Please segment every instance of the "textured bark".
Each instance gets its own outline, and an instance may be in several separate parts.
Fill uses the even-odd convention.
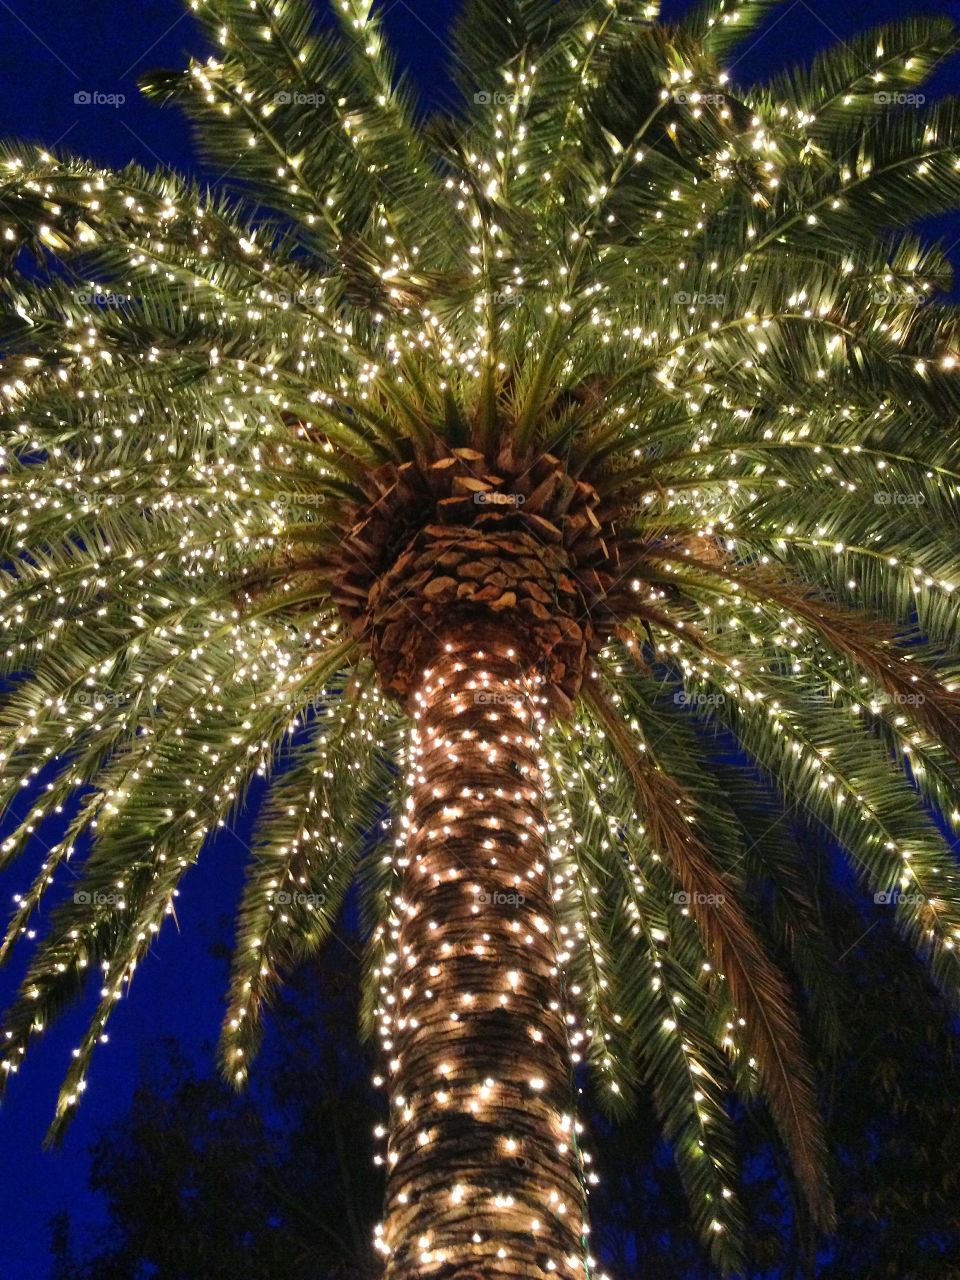
[[[546,681],[545,691],[554,710],[568,715],[581,686],[588,654],[597,652],[632,606],[630,575],[643,547],[620,533],[618,505],[603,502],[593,485],[568,473],[564,461],[547,453],[514,460],[509,449],[494,458],[471,448],[438,449],[434,455],[380,468],[368,477],[365,500],[343,515],[337,544],[318,564],[351,634],[370,648],[383,689],[400,698],[409,698],[440,628],[450,625],[454,614],[525,634]]]
[[[391,1108],[387,1210],[383,1232],[388,1280],[585,1276],[583,1172],[574,1131],[571,1072],[557,960],[558,936],[550,889],[542,784],[539,771],[541,709],[524,657],[510,648],[517,640],[501,622],[445,636],[417,693],[401,923],[397,939],[392,1001],[384,1009]]]

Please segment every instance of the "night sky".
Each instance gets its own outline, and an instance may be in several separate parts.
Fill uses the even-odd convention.
[[[187,1055],[209,1055],[218,1030],[226,979],[225,967],[210,955],[213,944],[230,938],[230,919],[242,881],[250,825],[247,818],[206,852],[197,869],[188,875],[177,907],[180,930],[168,929],[112,1020],[109,1044],[99,1051],[79,1116],[58,1153],[42,1153],[41,1142],[52,1113],[58,1084],[91,1005],[68,1016],[38,1043],[0,1111],[0,1280],[48,1280],[48,1220],[66,1206],[78,1228],[102,1222],[102,1208],[87,1188],[87,1146],[99,1128],[125,1113],[144,1057],[158,1036],[177,1034]],[[174,110],[161,110],[138,98],[136,78],[150,68],[183,66],[188,53],[206,53],[185,0],[0,0],[0,133],[63,148],[111,166],[134,160],[148,166],[165,165],[179,171],[198,169],[186,125]],[[732,67],[735,79],[753,79],[874,23],[930,10],[960,18],[960,1],[922,4],[901,0],[785,0],[777,15]],[[396,47],[426,97],[438,104],[448,93],[445,70],[453,56],[445,34],[457,0],[389,0],[382,8]],[[39,859],[27,856],[0,880],[0,904],[25,887]],[[22,973],[26,954],[21,952],[0,975],[0,1004],[7,1004]],[[935,90],[960,92],[960,61],[956,58],[938,71]],[[935,229],[953,246],[953,260],[960,264],[960,219],[950,219]],[[121,105],[78,105],[74,95],[84,92],[126,96]],[[667,16],[683,11],[683,0],[666,0]]]

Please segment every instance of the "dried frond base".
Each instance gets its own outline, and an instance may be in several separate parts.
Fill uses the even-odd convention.
[[[581,688],[587,659],[612,634],[619,613],[626,612],[625,583],[630,554],[616,534],[613,511],[603,509],[593,485],[568,475],[560,459],[545,453],[529,463],[497,465],[475,449],[456,449],[437,458],[381,468],[372,478],[370,502],[352,511],[330,565],[333,593],[352,635],[369,645],[385,690],[403,699],[408,698],[418,673],[436,650],[436,636],[460,621],[499,618],[540,671],[556,709],[566,710]]]

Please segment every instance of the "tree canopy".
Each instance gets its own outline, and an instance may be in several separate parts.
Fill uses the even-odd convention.
[[[1,865],[69,815],[17,905],[0,956],[32,935],[49,886],[77,875],[73,898],[54,909],[0,1040],[5,1075],[18,1070],[31,1040],[99,975],[100,1003],[69,1067],[53,1127],[59,1133],[77,1104],[110,1014],[173,909],[177,889],[213,829],[231,822],[255,778],[270,779],[243,901],[220,1056],[226,1075],[243,1085],[262,1037],[264,1013],[286,975],[327,941],[351,882],[359,879],[369,939],[363,1022],[389,1040],[410,718],[403,683],[438,612],[468,607],[535,637],[549,691],[550,876],[565,941],[565,983],[577,1006],[572,1053],[589,1063],[613,1112],[649,1089],[713,1259],[735,1269],[744,1237],[729,1097],[763,1094],[816,1221],[832,1221],[811,1051],[801,1034],[796,990],[810,1003],[817,1035],[834,1035],[833,972],[802,832],[788,839],[776,820],[785,811],[834,838],[951,999],[957,994],[960,882],[950,834],[960,820],[957,425],[960,343],[956,312],[937,299],[952,278],[946,255],[910,228],[960,201],[960,131],[955,100],[918,102],[928,73],[956,45],[953,24],[939,16],[892,23],[761,86],[734,86],[723,61],[773,9],[768,0],[702,0],[676,25],[637,0],[467,0],[455,38],[463,110],[424,120],[367,0],[340,0],[326,24],[307,0],[190,0],[217,56],[147,78],[145,91],[188,112],[204,149],[229,175],[220,189],[133,167],[118,172],[14,142],[0,148],[0,392],[0,676],[0,804],[16,806]],[[517,590],[457,551],[463,531],[513,557]],[[748,757],[772,792],[747,771],[717,767],[718,740]]]

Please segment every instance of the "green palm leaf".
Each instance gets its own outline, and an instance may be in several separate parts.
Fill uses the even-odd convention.
[[[344,0],[328,23],[309,0],[200,0],[190,6],[216,56],[145,77],[146,93],[187,112],[205,154],[229,172],[222,191],[131,166],[117,172],[11,141],[0,145],[0,203],[13,214],[0,243],[0,802],[9,815],[0,867],[43,849],[15,904],[0,956],[36,942],[0,1044],[5,1078],[18,1072],[33,1038],[100,981],[91,1023],[70,1064],[51,1135],[72,1117],[111,1015],[214,834],[259,802],[220,1054],[228,1078],[246,1081],[280,983],[331,935],[356,884],[365,944],[362,1029],[380,1038],[391,1095],[391,1199],[381,1242],[396,1280],[444,1266],[444,1244],[482,1271],[512,1213],[517,1270],[588,1253],[577,1219],[591,1181],[565,1094],[583,1064],[614,1116],[647,1091],[673,1148],[698,1231],[725,1273],[751,1266],[730,1097],[766,1106],[815,1220],[829,1228],[831,1203],[808,1033],[824,1061],[843,1046],[833,942],[820,908],[809,843],[832,839],[955,1003],[960,881],[951,831],[960,823],[960,553],[960,339],[947,252],[909,232],[912,222],[960,204],[960,123],[955,100],[927,101],[927,79],[955,47],[954,24],[938,16],[889,23],[755,88],[735,89],[722,67],[779,14],[774,0],[704,0],[671,26],[644,0],[469,0],[456,28],[458,102],[427,121],[367,0]],[[477,1209],[460,1163],[481,1168],[505,1218]],[[458,1128],[456,1063],[483,1060],[493,1042]],[[494,1164],[462,1146],[467,1131],[505,1143]],[[435,699],[453,699],[438,739]],[[490,977],[499,946],[514,967]],[[565,1221],[546,1190],[562,1185]]]

